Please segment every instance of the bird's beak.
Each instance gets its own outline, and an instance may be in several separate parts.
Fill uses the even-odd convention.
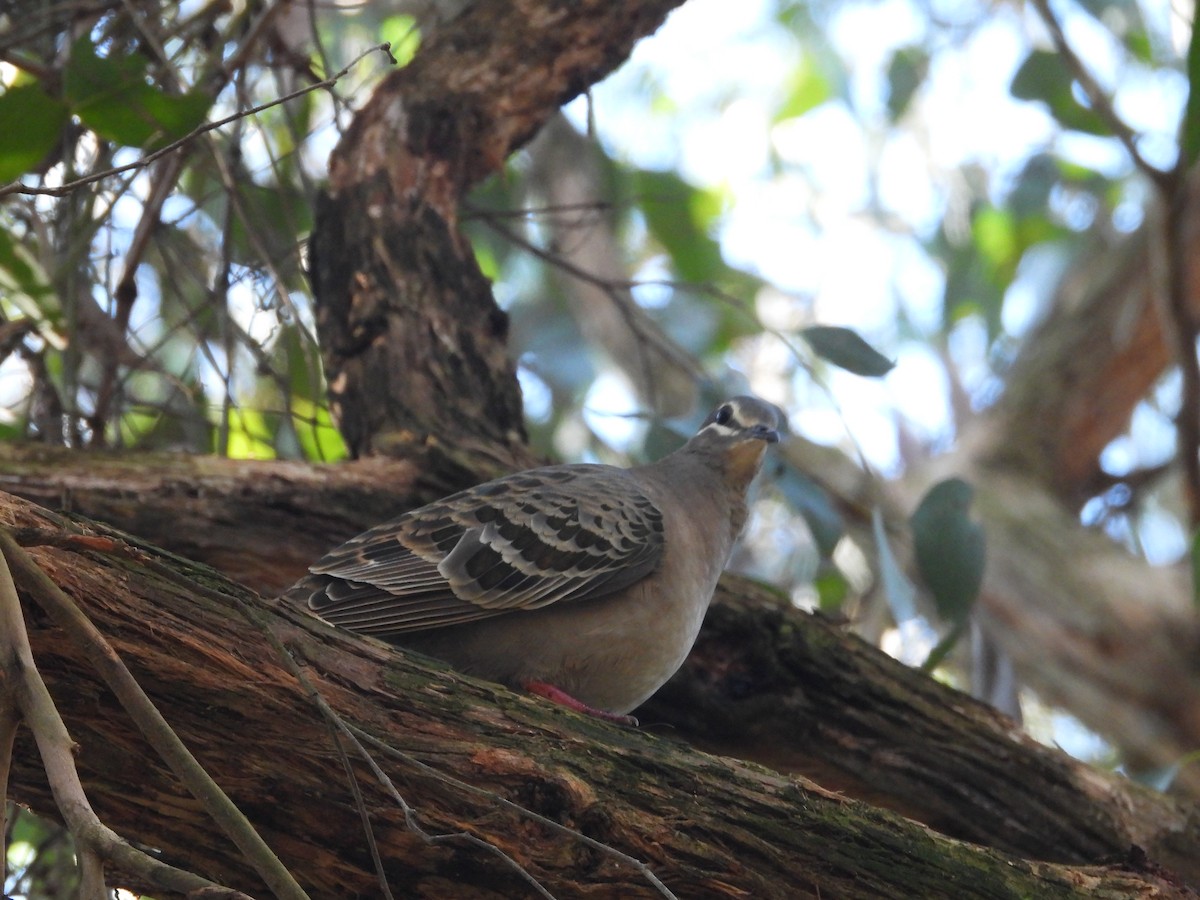
[[[754,425],[749,431],[752,437],[763,441],[767,443],[775,443],[780,441],[780,435],[777,430],[762,424]]]

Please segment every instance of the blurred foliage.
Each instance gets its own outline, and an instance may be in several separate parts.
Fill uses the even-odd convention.
[[[474,192],[463,220],[478,260],[508,313],[534,440],[544,453],[591,459],[657,454],[679,440],[680,429],[634,419],[621,429],[591,413],[644,407],[643,400],[596,391],[614,364],[589,350],[566,302],[554,235],[565,215],[603,217],[620,245],[624,271],[594,274],[625,286],[635,308],[708,373],[702,400],[752,388],[785,406],[797,432],[840,445],[891,474],[904,468],[903,443],[933,454],[953,442],[958,408],[930,426],[917,413],[951,388],[892,392],[864,441],[845,409],[873,402],[848,372],[878,376],[912,358],[931,360],[973,409],[987,404],[1001,388],[1006,364],[1073,261],[1102,256],[1145,219],[1148,193],[1105,116],[1081,88],[1079,65],[1088,66],[1165,168],[1200,155],[1200,50],[1174,15],[1135,0],[1090,0],[1053,7],[1090,49],[1077,60],[1057,52],[1034,8],[964,0],[946,5],[897,0],[776,0],[749,26],[728,9],[693,2],[671,18],[708,14],[711,46],[675,51],[680,77],[636,59],[572,121],[596,132],[603,203],[589,211],[548,209],[527,152]],[[0,439],[329,461],[346,455],[326,403],[304,259],[313,195],[323,179],[328,151],[386,66],[381,56],[366,57],[337,85],[252,114],[251,109],[325,77],[383,39],[404,65],[438,22],[434,3],[284,5],[99,0],[94,3],[16,4],[0,31],[0,182],[12,182],[0,198]],[[806,474],[786,467],[766,483],[740,564],[792,587],[797,600],[838,611],[886,596],[892,622],[919,614],[918,598],[877,519],[875,568],[865,576],[834,498]],[[943,110],[974,56],[994,53],[1012,106],[1038,136],[1019,150],[959,149]],[[946,621],[961,621],[983,554],[958,487],[946,503],[913,520],[917,558],[927,578],[947,562],[946,533],[957,548],[951,584],[926,584]],[[1144,508],[1098,497],[1094,520],[1139,549]],[[241,115],[149,166],[136,164],[198,124]],[[1145,465],[1157,446],[1134,430],[1113,477]],[[862,305],[859,285],[882,285],[877,306]],[[1150,398],[1141,420],[1162,423],[1161,402]],[[1179,518],[1164,490],[1153,513]],[[770,218],[747,238],[745,220]]]
[[[75,900],[79,889],[78,873],[74,863],[74,847],[71,837],[64,827],[41,818],[21,807],[8,802],[5,819],[9,826],[4,840],[8,851],[4,896],[32,900]]]

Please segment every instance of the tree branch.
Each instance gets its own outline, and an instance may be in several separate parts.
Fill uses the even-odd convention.
[[[185,892],[210,890],[209,896],[249,900],[245,895],[224,888],[198,875],[169,866],[132,847],[97,817],[80,780],[74,757],[75,745],[36,666],[17,595],[6,559],[8,552],[0,553],[0,666],[3,670],[5,699],[0,705],[5,708],[5,739],[10,738],[16,709],[33,732],[57,807],[76,842],[80,856],[82,900],[103,900],[107,895],[100,860],[109,860],[123,872],[140,877],[162,889]],[[0,541],[6,541],[6,551],[14,546],[6,533],[0,531]]]
[[[454,673],[257,598],[145,546],[147,561],[89,550],[52,518],[9,499],[0,504],[0,520],[22,532],[62,537],[35,552],[39,566],[80,605],[171,715],[174,728],[272,843],[313,896],[375,894],[379,883],[361,834],[359,812],[330,746],[326,721],[278,653],[265,653],[261,630],[246,627],[233,597],[263,614],[322,698],[355,732],[399,750],[385,769],[430,834],[467,834],[505,853],[555,896],[571,895],[585,883],[599,896],[644,896],[653,889],[638,870],[621,867],[571,834],[577,832],[639,860],[679,898],[733,889],[764,898],[812,894],[958,896],[948,872],[969,863],[972,883],[992,891],[1015,882],[1037,896],[1067,896],[1080,871],[967,848],[800,780],[695,752],[646,732],[616,728]],[[145,833],[165,854],[245,888],[257,882],[246,864],[226,858],[208,819],[184,800],[169,773],[151,763],[118,709],[93,684],[89,661],[76,644],[32,614],[34,648],[81,745],[78,759],[104,819]],[[389,881],[396,894],[435,893],[446,868],[517,897],[529,884],[491,851],[481,856],[476,841],[429,844],[412,831],[395,798],[376,777],[358,777]],[[992,714],[990,748],[945,731],[948,718],[930,726],[939,746],[967,746],[962,765],[998,764],[1017,780],[1030,776],[1037,810],[1046,806],[1036,778],[1045,777],[1046,790],[1083,804],[1130,803],[1102,776],[1028,741]],[[909,690],[830,666],[842,641],[830,629],[807,629],[782,659],[808,656],[825,680],[805,685],[803,696],[847,696],[833,686],[876,685],[861,701],[862,720],[848,731],[861,746],[864,723],[901,722],[906,733],[933,709],[960,712],[973,704],[923,678],[939,698],[905,712],[888,707]],[[820,715],[771,700],[737,673],[760,671],[749,659],[720,688],[780,708],[779,724],[794,735],[820,724]],[[37,807],[44,800],[24,745],[19,740],[12,790]],[[1089,869],[1089,876],[1141,897],[1157,875],[1113,869]],[[1146,820],[1177,838],[1188,830],[1161,800]],[[1151,845],[1154,860],[1200,859],[1199,842],[1182,851],[1160,841]],[[855,641],[877,671],[900,665]],[[887,738],[863,758],[888,769]],[[897,759],[895,774],[920,768],[921,753]],[[1040,757],[1060,761],[1035,777],[1025,761]],[[1065,819],[1095,825],[1096,815],[1077,806]],[[794,632],[802,620],[788,616],[770,641]],[[552,830],[497,798],[568,828]],[[1090,846],[1123,852],[1120,836]],[[988,791],[989,803],[1009,802],[1005,793]],[[863,871],[890,873],[868,885]],[[1176,885],[1162,896],[1189,896]],[[955,784],[970,783],[960,768]]]
[[[1083,90],[1095,111],[1112,130],[1114,135],[1126,149],[1134,165],[1165,195],[1171,195],[1175,189],[1175,179],[1173,175],[1154,166],[1142,156],[1137,146],[1137,135],[1117,113],[1110,99],[1083,62],[1074,51],[1067,40],[1060,24],[1049,5],[1049,0],[1033,0],[1033,4],[1047,28],[1057,51],[1072,74]]]
[[[111,646],[82,612],[38,567],[5,530],[0,529],[0,552],[30,595],[85,653],[136,726],[193,796],[198,799],[224,832],[246,857],[280,900],[307,900],[307,896],[241,812],[201,766],[152,703]],[[111,550],[118,553],[128,549],[113,543]]]

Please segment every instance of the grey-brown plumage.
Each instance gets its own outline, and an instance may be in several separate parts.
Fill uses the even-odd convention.
[[[760,467],[766,445],[778,440],[778,417],[773,407],[753,397],[736,397],[717,407],[689,443],[656,463],[630,469],[584,464],[543,467],[500,478],[412,511],[363,533],[325,556],[286,595],[331,623],[440,658],[462,671],[555,696],[561,691],[588,707],[620,716],[643,702],[678,669],[693,644],[718,579],[747,516],[745,493]]]

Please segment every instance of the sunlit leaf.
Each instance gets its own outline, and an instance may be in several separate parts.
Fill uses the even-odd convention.
[[[980,209],[974,217],[972,224],[974,239],[984,259],[993,269],[1008,270],[1019,253],[1016,222],[1012,212],[989,206]]]
[[[398,66],[403,66],[410,62],[420,45],[421,33],[415,18],[410,15],[400,14],[386,17],[380,27],[380,35],[382,40],[390,43],[390,51]]]
[[[870,346],[864,339],[851,329],[833,326],[810,326],[801,330],[800,334],[816,355],[854,374],[871,377],[878,377],[886,374],[896,365]]]
[[[719,245],[709,232],[715,216],[707,197],[675,173],[641,170],[633,173],[635,196],[650,231],[667,252],[675,269],[683,280],[698,283],[709,283],[720,273],[722,263]]]
[[[313,461],[332,462],[347,458],[349,454],[346,444],[327,407],[293,399],[293,426],[305,458]]]
[[[923,580],[933,596],[940,617],[946,622],[959,622],[965,618],[980,591],[986,558],[985,539],[982,527],[970,519],[969,510],[974,488],[959,478],[950,478],[935,485],[929,490],[910,519],[915,559]]]
[[[272,459],[276,457],[273,440],[275,431],[269,426],[263,413],[253,409],[235,408],[229,411],[228,444],[226,448],[216,447],[216,451],[234,459]],[[214,430],[215,435],[220,433]]]
[[[835,612],[841,608],[849,592],[849,585],[843,574],[834,566],[827,566],[814,580],[813,585],[817,592],[819,609],[827,613]]]
[[[45,93],[39,83],[28,83],[12,87],[0,95],[0,123],[20,123],[20,127],[0,127],[0,182],[10,181],[29,171],[45,158],[55,145],[68,116],[67,106]]]
[[[1153,64],[1155,55],[1153,44],[1147,30],[1143,27],[1127,29],[1122,36],[1123,44],[1133,57],[1142,63]]]
[[[324,383],[320,376],[319,351],[311,339],[295,324],[282,328],[273,350],[273,356],[281,369],[287,373],[287,383],[290,394],[288,405],[292,415],[291,426],[304,458],[316,461],[336,461],[349,455],[344,442],[333,420],[326,403]]]
[[[803,53],[798,57],[787,86],[785,97],[775,115],[775,121],[778,122],[801,116],[830,99],[832,95],[832,88],[829,81],[817,66],[811,54]]]

